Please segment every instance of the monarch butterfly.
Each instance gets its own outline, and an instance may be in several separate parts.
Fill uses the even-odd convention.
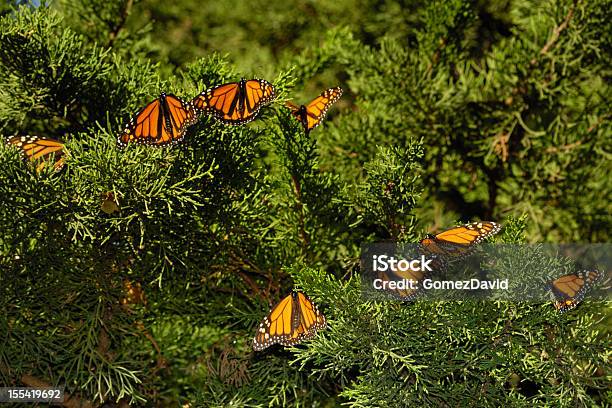
[[[498,233],[501,229],[501,225],[494,222],[484,221],[479,221],[452,228],[435,235],[428,234],[425,238],[420,241],[419,245],[422,251],[427,254],[435,254],[439,255],[447,261],[452,262],[470,254],[474,249],[475,245],[479,243],[486,238]]]
[[[174,95],[170,94],[161,93],[159,97],[148,104],[134,116],[126,126],[123,132],[118,136],[117,141],[119,147],[123,148],[130,142],[141,144],[156,146],[163,146],[177,143],[183,140],[187,127],[193,124],[197,121],[197,117],[195,109],[191,103],[187,103]]]
[[[326,90],[313,100],[307,105],[298,106],[288,101],[286,102],[286,106],[289,107],[293,114],[303,126],[306,133],[308,133],[320,124],[330,106],[336,102],[341,96],[343,92],[342,88],[337,87]]]
[[[293,291],[272,308],[268,315],[261,323],[253,340],[253,350],[260,351],[276,343],[286,346],[290,346],[311,338],[315,335],[317,330],[325,328],[327,325],[325,317],[304,293]]]
[[[64,144],[57,140],[49,138],[36,136],[14,136],[7,139],[7,143],[18,147],[24,158],[34,161],[40,159],[44,160],[35,168],[37,172],[42,171],[47,164],[47,160],[54,154],[53,168],[57,171],[61,170],[65,163],[66,150]]]
[[[562,276],[550,282],[550,287],[557,300],[553,304],[556,310],[563,313],[573,309],[583,300],[586,294],[604,275],[598,271],[583,270],[578,272]]]
[[[255,119],[261,107],[270,102],[274,99],[275,95],[273,86],[268,81],[261,79],[254,79],[248,80],[242,79],[238,82],[228,83],[214,87],[203,92],[194,98],[192,102],[196,109],[202,112],[213,114],[215,118],[226,124],[233,125],[239,125],[247,123]]]

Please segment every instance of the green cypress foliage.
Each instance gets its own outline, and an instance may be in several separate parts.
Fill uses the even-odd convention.
[[[603,323],[610,313],[603,302],[585,302],[574,311],[561,316],[549,304],[497,302],[377,302],[363,296],[358,262],[361,244],[391,239],[416,243],[426,231],[452,226],[456,221],[491,219],[505,224],[495,242],[602,242],[610,239],[610,177],[610,1],[483,1],[412,2],[343,0],[292,5],[269,1],[203,2],[199,1],[59,0],[40,6],[14,0],[0,6],[0,131],[3,137],[27,134],[62,139],[69,153],[63,171],[35,170],[10,146],[0,142],[0,385],[64,385],[74,404],[130,403],[136,406],[340,406],[592,406],[609,404],[609,330]],[[187,133],[184,143],[167,149],[132,145],[119,151],[115,139],[129,117],[164,91],[189,100],[206,88],[242,78],[262,77],[273,83],[278,97],[249,126],[226,126],[205,115]],[[305,291],[326,315],[330,326],[304,345],[253,353],[250,342],[269,307],[294,288]],[[325,89],[340,84],[345,92],[321,126],[307,135],[282,103],[288,99],[304,104]],[[552,261],[547,270],[565,267]],[[536,249],[529,261],[540,259]]]

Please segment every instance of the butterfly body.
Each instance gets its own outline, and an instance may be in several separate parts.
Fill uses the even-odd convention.
[[[424,254],[438,255],[442,259],[448,262],[454,262],[472,253],[478,243],[500,231],[501,225],[494,222],[486,221],[477,221],[446,230],[436,235],[429,234],[419,242],[419,247]]]
[[[342,88],[337,87],[328,89],[322,93],[316,98],[306,105],[302,105],[298,106],[289,101],[285,104],[291,110],[292,114],[302,125],[306,133],[308,133],[319,125],[327,114],[327,110],[340,98],[343,92]]]
[[[327,325],[325,317],[305,294],[301,292],[292,292],[275,305],[261,323],[253,340],[253,347],[255,351],[260,351],[274,344],[280,344],[284,346],[289,346],[297,344],[304,340],[310,339],[316,334],[317,330],[325,328]]]
[[[197,116],[196,111],[191,103],[187,103],[175,95],[169,94],[161,93],[159,97],[148,104],[133,117],[119,136],[117,142],[120,147],[125,147],[129,143],[134,143],[155,146],[164,146],[177,143],[183,140],[185,134],[188,127],[197,121]]]
[[[293,111],[292,113],[298,120],[302,125],[304,129],[308,129],[308,114],[307,109],[305,105],[300,105],[297,110]],[[312,127],[312,128],[316,127],[316,125]]]
[[[24,158],[33,161],[41,159],[46,161],[41,162],[36,168],[37,172],[39,172],[45,167],[47,159],[54,155],[53,167],[57,171],[61,170],[65,163],[65,157],[66,151],[63,143],[57,140],[49,138],[36,136],[14,136],[7,139],[7,143],[8,143],[18,148]]]
[[[561,313],[574,309],[585,297],[592,287],[602,279],[603,274],[598,271],[583,270],[578,272],[562,276],[557,279],[553,280],[550,284],[552,291],[556,298],[553,306]]]
[[[391,296],[403,301],[411,301],[421,294],[423,280],[429,276],[431,272],[443,272],[450,263],[458,261],[473,252],[477,244],[500,231],[501,225],[494,222],[479,221],[448,229],[435,235],[429,233],[419,242],[418,249],[419,254],[428,258],[431,271],[411,270],[391,270],[378,273],[377,277],[383,281],[400,281],[411,282],[411,286],[402,288],[389,288],[383,289]]]
[[[269,103],[274,99],[275,95],[273,86],[268,81],[261,79],[254,79],[248,80],[242,79],[238,82],[228,83],[211,88],[203,92],[192,100],[193,104],[197,111],[205,113],[211,114],[218,120],[229,125],[241,125],[249,122],[255,119],[261,107]]]

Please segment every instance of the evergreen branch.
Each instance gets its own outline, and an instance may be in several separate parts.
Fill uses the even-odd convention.
[[[132,8],[133,4],[133,0],[128,0],[120,16],[120,18],[116,25],[113,28],[109,34],[109,40],[107,44],[107,48],[111,48],[117,38],[119,33],[124,26]]]
[[[477,215],[480,217],[490,217],[493,213],[493,208],[497,200],[498,179],[501,175],[501,171],[499,171],[494,168],[489,168],[485,162],[483,157],[473,157],[468,154],[470,150],[465,144],[462,139],[456,138],[451,141],[451,144],[456,151],[462,152],[465,162],[470,163],[481,170],[487,178],[487,187],[488,195],[487,204],[479,203],[470,204],[466,199],[463,193],[455,188],[451,189],[446,193],[450,198],[445,200],[457,203],[457,208],[463,209],[464,214],[473,215]]]
[[[107,353],[110,347],[110,338],[108,333],[105,327],[101,326],[100,332],[98,338],[98,345],[96,349],[99,354],[104,357],[108,357]]]
[[[439,39],[439,44],[436,48],[430,62],[425,70],[427,74],[431,73],[435,65],[439,62],[443,48],[445,47],[447,42],[447,37],[443,37]]]
[[[302,198],[301,190],[301,186],[300,182],[295,175],[291,174],[292,182],[297,201],[296,208],[298,212],[299,218],[299,231],[304,251],[310,246],[310,241],[305,229],[304,212]]]
[[[271,284],[273,280],[270,275],[266,273],[244,255],[240,256],[235,253],[232,250],[229,254],[229,266],[234,269],[245,283],[254,293],[263,298],[267,299],[269,295],[263,295],[260,288],[248,274],[249,273],[258,275],[264,278]],[[227,265],[225,265],[223,269],[227,269]],[[269,293],[269,290],[265,291]]]
[[[509,334],[510,330],[512,327],[512,320],[508,319],[505,323],[501,333],[493,338],[493,342],[492,344],[497,347]]]
[[[87,400],[79,398],[70,394],[65,392],[64,396],[64,400],[61,405],[68,408],[93,408],[95,405],[91,402]],[[42,388],[52,388],[51,384],[48,383],[30,375],[23,375],[20,380],[23,384],[29,387]]]
[[[494,210],[496,206],[498,190],[498,181],[501,180],[499,168],[490,169],[483,165],[483,170],[487,176],[488,202],[483,215],[485,219],[489,219],[493,216]]]
[[[390,213],[388,217],[388,223],[387,227],[389,231],[391,239],[393,240],[397,240],[401,230],[400,229],[400,225],[396,223],[394,213]]]
[[[557,147],[558,146],[553,146],[549,147],[546,149],[546,153],[557,153],[561,151],[568,151],[573,149],[582,145],[582,143],[579,139],[579,141],[565,145]]]
[[[251,278],[247,275],[241,271],[238,271],[238,272],[240,276],[251,289],[259,296],[261,295],[259,288]]]
[[[233,251],[229,253],[230,259],[230,264],[236,265],[241,269],[255,273],[269,279],[269,276],[254,263],[248,259],[245,255],[240,256]]]
[[[7,378],[7,379],[11,377],[11,371],[9,367],[2,361],[0,361],[0,372],[3,376]]]
[[[150,342],[157,353],[157,358],[156,367],[153,371],[151,375],[155,375],[160,369],[166,368],[168,364],[166,359],[164,358],[160,347],[155,339],[146,328],[142,322],[135,322],[135,324],[145,338]]]
[[[599,118],[598,119],[595,123],[590,126],[587,130],[588,133],[592,132],[595,129],[606,119],[611,115],[608,114],[606,115],[604,115]]]
[[[563,21],[553,29],[553,33],[545,45],[540,50],[538,54],[540,56],[547,54],[555,44],[559,38],[561,33],[568,27],[570,21],[573,16],[576,5],[577,7],[578,0],[574,0],[573,4]],[[511,92],[512,95],[527,95],[529,88],[523,84],[519,84],[514,87]],[[530,62],[525,73],[522,77],[523,80],[531,74],[533,68],[537,66],[540,60],[536,57],[533,57]],[[550,82],[550,78],[545,78],[543,82],[545,86]],[[511,96],[509,106],[512,102],[513,98]]]
[[[569,23],[573,16],[578,0],[574,0],[572,5],[565,18],[562,23],[556,26],[553,30],[552,35],[547,42],[540,51],[539,54],[541,56],[547,54],[552,47],[554,46],[560,35],[562,31],[563,31],[568,27]],[[530,62],[532,66],[537,64],[538,61],[535,56]]]

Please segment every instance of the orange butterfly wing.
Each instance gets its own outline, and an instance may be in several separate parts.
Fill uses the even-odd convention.
[[[317,330],[327,328],[327,323],[324,316],[307,296],[301,292],[297,292],[298,299],[298,303],[300,307],[301,324],[298,328],[297,333],[293,337],[297,338],[297,342],[311,338],[315,335]]]
[[[565,275],[551,282],[551,288],[553,293],[557,299],[553,304],[555,308],[561,313],[563,313],[573,309],[582,301],[588,292],[603,276],[599,271],[593,271],[583,270],[576,273]]]
[[[304,105],[298,106],[290,102],[286,102],[286,106],[290,108],[293,114],[302,124],[306,132],[309,132],[318,126],[326,115],[329,108],[332,105],[340,98],[343,92],[342,88],[338,87],[328,89],[315,99],[305,106]]]
[[[226,124],[233,125],[239,125],[247,123],[255,119],[261,107],[272,101],[275,95],[273,86],[267,81],[258,79],[244,80],[244,79],[239,82],[224,84],[207,90],[193,99],[193,104],[196,109],[202,112],[212,114],[216,118]]]
[[[240,89],[240,83],[230,83],[215,87],[206,91],[194,98],[192,102],[196,109],[208,113],[221,112],[222,115],[233,113],[235,107],[234,103],[238,102],[237,96]]]
[[[275,96],[273,86],[268,82],[264,80],[250,80],[245,82],[245,90],[246,92],[244,96],[246,102],[245,107],[245,115],[255,115],[262,105],[272,101]]]
[[[447,261],[452,262],[468,255],[474,250],[476,244],[500,231],[501,225],[494,222],[484,221],[480,221],[449,229],[442,232],[436,235],[429,235],[420,241],[419,245],[423,253],[438,255]]]
[[[395,270],[396,271],[382,272],[378,272],[378,278],[385,282],[393,281],[398,282],[402,280],[412,280],[412,287],[398,288],[394,288],[392,289],[387,286],[383,290],[387,293],[396,298],[403,301],[412,301],[420,294],[422,282],[426,276],[425,272],[421,271],[405,270],[407,271]]]
[[[196,112],[191,103],[187,103],[174,95],[162,93],[158,98],[148,104],[130,120],[123,131],[119,136],[117,140],[119,147],[125,147],[129,143],[133,143],[157,146],[163,146],[177,143],[183,140],[186,131],[189,126],[196,122],[197,118]]]
[[[58,171],[62,169],[65,163],[65,158],[66,152],[64,144],[57,140],[49,138],[36,136],[15,136],[7,139],[7,142],[12,145],[17,147],[25,158],[32,161],[43,160],[35,169],[39,172],[45,167],[47,159],[52,155],[54,155],[54,161],[53,166],[56,171]]]
[[[315,335],[317,330],[325,328],[327,325],[324,315],[319,312],[317,308],[308,297],[301,292],[292,292],[273,307],[269,314],[261,323],[253,340],[253,347],[255,351],[260,351],[274,344],[280,344],[286,346],[290,346],[311,338]]]
[[[171,127],[172,135],[175,136],[174,142],[180,141],[184,136],[185,131],[187,127],[193,125],[197,120],[197,116],[194,107],[189,103],[187,103],[172,95],[168,95],[166,99]]]

